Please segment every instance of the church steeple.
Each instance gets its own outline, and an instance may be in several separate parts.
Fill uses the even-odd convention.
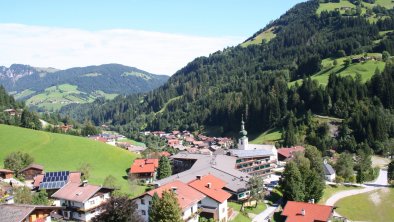
[[[245,123],[243,119],[243,115],[242,117],[241,126],[240,136],[242,137],[246,137],[247,135],[247,131],[245,129]]]
[[[245,123],[243,119],[243,114],[242,116],[241,127],[240,136],[238,144],[238,149],[247,150],[248,148],[248,142],[247,131],[245,129]]]

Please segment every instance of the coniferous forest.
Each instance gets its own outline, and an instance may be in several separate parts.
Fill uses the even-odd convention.
[[[100,99],[91,104],[64,107],[62,113],[82,121],[89,119],[96,125],[109,124],[119,131],[133,137],[141,130],[161,130],[186,129],[194,131],[209,127],[217,127],[221,133],[239,131],[240,116],[245,115],[247,130],[251,133],[257,133],[274,128],[282,129],[283,136],[282,145],[289,146],[301,143],[306,143],[317,146],[323,152],[332,147],[353,152],[361,148],[370,147],[377,154],[386,154],[388,147],[393,147],[394,125],[393,111],[394,99],[393,73],[394,63],[390,61],[390,54],[394,54],[393,35],[389,35],[383,40],[379,33],[394,29],[394,10],[380,7],[372,9],[380,13],[384,13],[385,17],[377,22],[371,22],[363,15],[346,16],[337,11],[316,13],[320,1],[309,1],[299,4],[255,34],[274,28],[276,37],[271,40],[245,47],[239,45],[216,52],[207,57],[197,58],[175,73],[165,85],[149,93],[120,96],[111,101]],[[335,59],[365,53],[381,53],[386,55],[386,66],[384,70],[376,70],[371,80],[362,82],[360,75],[343,77],[334,73],[330,74],[327,86],[310,77],[322,69],[322,60],[328,58]],[[311,123],[312,114],[335,117],[342,119],[336,138],[329,137],[327,126]],[[288,84],[295,80],[303,80],[294,84]],[[352,61],[345,61],[344,70],[348,64]]]

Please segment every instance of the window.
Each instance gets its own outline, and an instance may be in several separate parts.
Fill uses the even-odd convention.
[[[152,205],[152,201],[149,201],[149,205]]]
[[[142,215],[146,215],[146,211],[144,210],[142,210],[141,213]]]
[[[144,205],[145,205],[145,200],[143,199],[141,199],[141,204]]]
[[[82,214],[81,216],[81,213],[78,213],[78,217],[81,218]]]
[[[95,203],[95,201],[93,200],[91,200],[88,202],[92,205],[96,204]]]
[[[223,214],[225,212],[225,208],[223,206],[222,211]]]

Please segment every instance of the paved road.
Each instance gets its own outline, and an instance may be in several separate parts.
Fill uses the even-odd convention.
[[[371,183],[367,183],[363,185],[364,189],[359,189],[343,191],[335,194],[328,199],[325,204],[327,205],[334,206],[336,202],[343,198],[350,196],[368,192],[379,189],[383,187],[387,187],[388,186],[387,179],[387,170],[383,170],[381,169],[378,177],[375,181]],[[338,213],[334,211],[334,216],[337,216],[342,217]]]
[[[253,218],[252,222],[268,222],[268,219],[273,215],[277,208],[278,208],[279,204],[275,204],[275,205],[267,207],[264,211],[257,215]]]

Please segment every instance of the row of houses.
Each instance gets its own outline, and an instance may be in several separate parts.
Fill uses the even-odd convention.
[[[43,172],[43,166],[36,164],[32,164],[19,172],[29,181],[32,180],[31,192],[37,192],[44,189],[53,203],[51,207],[45,206],[21,205],[13,204],[13,189],[14,185],[11,180],[9,184],[4,182],[0,188],[6,188],[0,190],[0,198],[7,195],[6,204],[0,204],[0,221],[29,221],[33,222],[38,221],[51,221],[52,217],[58,220],[89,221],[102,212],[101,206],[109,199],[114,189],[90,184],[86,181],[81,181],[81,172],[60,171],[52,172]],[[8,170],[0,170],[0,176],[9,179],[13,177],[13,172]],[[23,214],[15,213],[22,210]]]

